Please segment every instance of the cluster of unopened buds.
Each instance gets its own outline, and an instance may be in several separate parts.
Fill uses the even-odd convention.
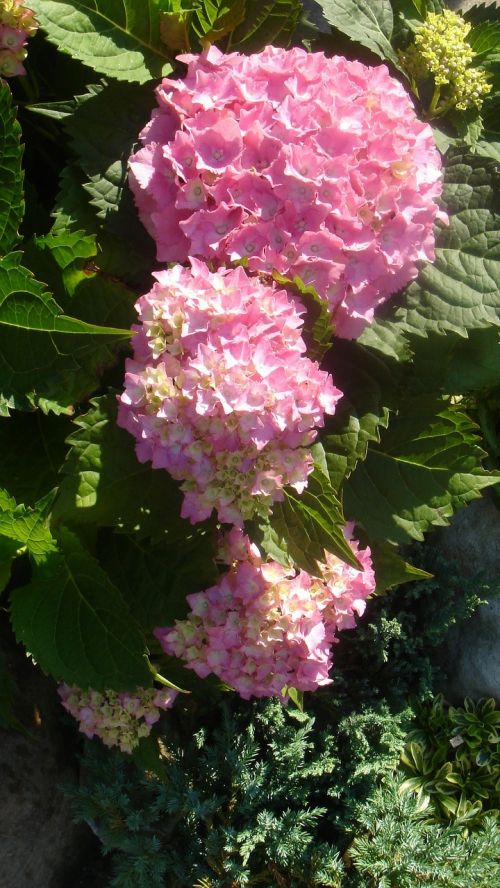
[[[166,653],[181,658],[201,679],[212,673],[236,690],[242,698],[276,696],[286,699],[288,687],[303,691],[312,691],[331,682],[329,671],[332,665],[331,645],[336,641],[336,631],[355,627],[355,616],[364,613],[366,599],[375,589],[375,580],[369,549],[361,550],[355,540],[349,543],[360,564],[359,570],[348,565],[330,553],[325,552],[325,562],[318,565],[318,576],[263,559],[258,549],[241,530],[235,528],[226,535],[220,553],[221,559],[230,566],[214,587],[187,597],[191,610],[186,620],[177,620],[174,627],[156,629],[155,633]]]
[[[471,67],[475,54],[467,39],[472,26],[459,15],[449,10],[445,10],[439,13],[429,13],[416,34],[414,43],[410,45],[407,51],[400,54],[403,63],[411,77],[417,82],[432,75],[436,88],[429,110],[431,115],[438,115],[453,106],[460,110],[466,110],[470,108],[480,108],[485,96],[491,91],[491,85],[487,80],[486,73],[481,67]]]
[[[74,686],[62,684],[58,688],[63,707],[78,721],[80,730],[87,738],[99,737],[106,746],[118,746],[122,752],[131,753],[137,746],[142,738],[149,736],[152,726],[159,720],[161,711],[171,708],[177,695],[176,691],[169,688],[157,689],[139,689],[130,693],[118,693],[110,690],[102,692],[91,690],[86,691]]]
[[[27,54],[26,48],[27,39],[35,34],[37,30],[37,25],[33,11],[23,5],[22,0],[0,0],[0,75],[6,77],[21,75],[26,73],[23,62]]]
[[[283,499],[283,488],[289,484],[301,493],[314,464],[308,447],[313,442],[326,413],[332,414],[341,395],[328,374],[305,355],[306,347],[302,337],[302,310],[287,292],[248,276],[242,267],[211,273],[205,264],[193,259],[191,269],[178,266],[156,274],[157,282],[150,293],[140,298],[136,306],[142,323],[134,338],[134,358],[126,364],[125,390],[121,396],[118,423],[135,436],[137,457],[142,462],[151,460],[154,468],[167,469],[184,491],[182,515],[193,523],[209,518],[215,508],[220,521],[240,526],[256,514],[266,516],[274,502]]]

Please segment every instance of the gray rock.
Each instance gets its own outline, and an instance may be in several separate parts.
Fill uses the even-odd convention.
[[[21,651],[11,647],[7,652],[15,673],[17,684],[22,690],[22,710],[18,715],[32,737],[14,731],[0,730],[0,888],[67,888],[76,884],[73,878],[68,881],[67,874],[72,873],[87,851],[91,837],[90,830],[72,823],[69,803],[57,789],[58,784],[74,782],[77,778],[76,765],[68,755],[65,732],[60,723],[60,708],[53,684],[33,667]],[[2,648],[7,644],[2,636]]]
[[[491,696],[500,701],[500,599],[493,597],[488,604],[480,607],[469,621],[458,625],[452,629],[441,652],[440,661],[447,676],[441,688],[448,699],[457,702],[468,696],[475,698]],[[431,545],[439,550],[446,559],[457,563],[464,576],[473,577],[480,574],[494,585],[500,584],[500,511],[490,497],[486,496],[457,512],[450,526],[436,531],[431,538]]]

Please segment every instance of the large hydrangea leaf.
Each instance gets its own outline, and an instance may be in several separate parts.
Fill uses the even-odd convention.
[[[380,442],[380,429],[387,427],[389,416],[389,406],[394,400],[395,377],[390,362],[382,359],[377,353],[345,340],[337,340],[326,359],[324,368],[330,371],[336,384],[344,394],[336,409],[334,416],[328,421],[321,439],[326,455],[326,461],[333,488],[338,491],[347,476],[352,472],[358,460],[365,458],[369,442]]]
[[[92,400],[89,412],[74,421],[75,430],[68,440],[70,450],[63,468],[63,478],[53,512],[53,520],[73,524],[92,524],[102,526],[119,527],[123,530],[133,531],[141,537],[148,536],[184,538],[189,531],[189,525],[179,517],[182,497],[176,485],[166,471],[154,470],[137,460],[132,436],[116,425],[117,402],[113,394]]]
[[[191,530],[186,523],[186,538],[171,546],[153,546],[138,539],[135,534],[110,533],[103,541],[99,551],[100,562],[125,599],[135,620],[149,632],[155,627],[173,625],[175,620],[184,618],[188,614],[189,606],[185,596],[210,587],[216,582],[218,574],[214,559],[212,534],[205,529],[197,528]]]
[[[399,67],[397,56],[392,47],[390,40],[394,24],[392,7],[390,0],[318,0],[327,21],[333,26],[353,40],[364,46],[383,59],[389,60]]]
[[[318,570],[317,563],[323,561],[325,549],[355,567],[359,565],[344,535],[345,521],[342,510],[342,505],[330,483],[329,479],[322,466],[317,464],[309,477],[307,487],[300,496],[291,488],[285,489],[283,502],[274,503],[272,514],[267,522],[260,524],[259,543],[272,558],[284,564],[292,562],[316,576]]]
[[[46,31],[48,39],[63,51],[68,53],[97,72],[122,80],[141,83],[171,73],[172,67],[167,60],[167,49],[160,40],[158,3],[154,0],[70,0],[32,0],[31,5],[42,28]]]
[[[101,223],[105,229],[124,239],[135,249],[145,251],[151,265],[154,254],[152,243],[139,222],[127,181],[127,161],[137,140],[138,134],[149,118],[155,102],[154,92],[149,86],[129,85],[113,83],[106,86],[96,85],[89,87],[89,93],[75,98],[75,112],[65,119],[63,125],[70,138],[72,147],[78,164],[86,178],[84,187]]]
[[[57,679],[86,688],[122,690],[150,684],[150,675],[144,656],[145,647],[143,636],[131,616],[121,595],[94,558],[83,548],[76,536],[68,531],[61,531],[59,548],[34,567],[32,579],[28,585],[17,589],[11,594],[11,619],[16,637],[34,657],[41,668]]]
[[[435,525],[446,525],[449,518],[457,508],[480,496],[481,490],[499,482],[499,476],[482,469],[481,462],[485,455],[479,444],[476,426],[462,410],[444,400],[425,396],[411,399],[391,421],[388,430],[382,434],[380,445],[372,444],[364,462],[360,462],[343,487],[346,516],[362,524],[370,538],[397,543],[406,543],[412,539],[422,540],[425,532]]]
[[[28,412],[18,412],[14,419],[0,419],[0,486],[8,489],[10,494],[19,502],[31,505],[57,486],[59,482],[58,472],[67,452],[65,440],[71,430],[70,419],[66,416],[45,415],[39,410]]]
[[[300,0],[247,0],[244,20],[231,35],[230,44],[231,50],[237,49],[246,53],[260,51],[268,44],[284,47],[289,45],[302,11],[302,5]]]
[[[95,389],[103,369],[116,361],[116,348],[129,340],[129,330],[106,325],[119,315],[123,301],[123,288],[113,282],[100,281],[99,294],[94,290],[91,278],[82,284],[93,289],[93,293],[82,292],[71,306],[73,317],[62,314],[61,309],[43,283],[34,279],[30,271],[19,264],[20,254],[11,254],[0,260],[0,413],[7,415],[10,407],[40,406],[44,409],[70,413],[73,404]]]
[[[23,183],[23,174],[21,164],[23,149],[21,143],[21,129],[12,106],[10,87],[3,81],[0,84],[0,254],[5,254],[13,247],[18,237],[18,228],[24,212]]]

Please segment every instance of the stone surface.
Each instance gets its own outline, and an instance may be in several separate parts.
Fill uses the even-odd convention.
[[[442,687],[447,698],[456,703],[466,696],[477,698],[490,695],[500,701],[500,598],[493,597],[488,604],[479,608],[470,620],[452,629],[439,657],[448,676]],[[480,573],[494,585],[500,584],[500,511],[490,497],[486,496],[457,512],[450,526],[434,532],[429,541],[445,558],[458,564],[464,576],[473,577]]]
[[[77,780],[77,764],[68,753],[70,741],[60,723],[60,708],[53,683],[43,677],[11,642],[6,626],[0,625],[2,645],[14,670],[17,686],[22,689],[17,715],[32,736],[13,731],[0,730],[0,888],[75,888],[79,884],[75,876],[88,853],[97,855],[90,831],[72,823],[69,803],[58,790],[57,785]]]

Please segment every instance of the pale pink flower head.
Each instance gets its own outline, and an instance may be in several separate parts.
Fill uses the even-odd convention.
[[[318,577],[313,577],[305,571],[286,568],[274,561],[265,561],[257,548],[241,530],[234,528],[222,540],[219,555],[228,568],[216,585],[202,592],[189,595],[187,599],[191,609],[186,620],[177,620],[174,627],[155,629],[155,634],[167,654],[178,657],[201,678],[214,674],[237,691],[242,698],[273,696],[286,700],[288,687],[303,691],[312,691],[331,682],[329,675],[332,664],[331,646],[335,642],[337,629],[353,628],[356,624],[353,616],[362,614],[366,597],[375,589],[369,549],[360,551],[356,542],[350,543],[362,566],[362,570],[355,570],[325,551],[325,563],[318,566]]]
[[[149,736],[152,726],[159,720],[161,712],[172,707],[177,696],[177,691],[165,687],[160,690],[151,688],[147,689],[140,688],[131,693],[119,693],[109,690],[102,692],[81,689],[63,683],[59,685],[58,691],[63,707],[78,721],[80,731],[88,738],[99,737],[106,746],[118,746],[122,752],[131,753],[142,738]]]
[[[120,398],[118,423],[136,437],[136,453],[141,462],[151,461],[154,468],[165,469],[180,483],[185,496],[181,514],[193,523],[207,519],[215,509],[220,521],[240,525],[255,514],[266,515],[273,503],[283,498],[283,487],[290,485],[301,492],[314,465],[308,448],[324,423],[325,414],[332,414],[341,395],[329,375],[305,355],[300,306],[284,291],[248,276],[242,267],[211,273],[203,263],[194,259],[190,269],[179,266],[155,274],[157,281],[151,292],[140,298],[136,306],[140,321],[134,340],[134,358],[127,361],[124,391]]]
[[[251,272],[297,274],[313,285],[329,305],[337,335],[355,338],[372,319],[377,306],[417,275],[420,262],[433,260],[435,220],[447,221],[437,204],[441,191],[441,162],[429,125],[418,120],[407,92],[384,65],[370,68],[358,62],[293,48],[289,50],[269,46],[256,55],[222,54],[213,46],[199,55],[182,56],[188,70],[184,80],[165,79],[157,90],[158,107],[141,134],[143,146],[130,160],[130,183],[143,222],[156,242],[158,260],[183,262],[192,254],[222,264],[246,258]]]

